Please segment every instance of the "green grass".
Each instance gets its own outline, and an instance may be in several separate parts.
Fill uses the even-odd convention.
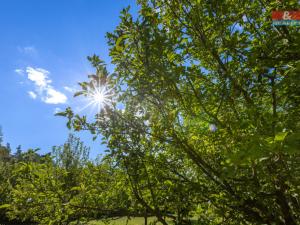
[[[93,221],[91,221],[87,224],[90,225],[108,225],[106,224],[113,225],[126,225],[127,219],[127,217],[123,217],[121,218],[115,219],[110,221],[109,223],[104,223],[106,222],[97,220]],[[128,225],[143,225],[144,223],[144,218],[142,217],[136,217],[134,218],[130,218],[132,219],[128,220]],[[153,222],[157,219],[154,217],[149,217],[148,220],[148,224],[150,224],[150,222]],[[162,224],[158,222],[157,225],[161,225]]]

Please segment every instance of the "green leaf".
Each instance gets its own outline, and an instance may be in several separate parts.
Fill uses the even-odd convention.
[[[116,43],[115,47],[116,45],[116,50],[118,51],[122,51],[123,48],[122,48],[120,44],[121,44],[122,41],[128,37],[130,36],[127,34],[121,36],[117,39]]]
[[[73,96],[74,97],[80,96],[81,95],[87,92],[85,91],[80,91],[76,92]]]
[[[283,141],[286,137],[288,133],[289,132],[279,132],[281,133],[277,133],[275,137],[275,141]]]
[[[8,204],[2,204],[4,205],[0,205],[0,209],[7,208],[8,208],[12,205]]]
[[[54,114],[56,115],[54,116],[65,116],[63,117],[67,116],[68,113],[66,112],[59,112]]]

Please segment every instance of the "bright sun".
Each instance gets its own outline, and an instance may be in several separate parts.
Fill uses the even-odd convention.
[[[97,90],[94,94],[93,92],[91,98],[93,99],[91,100],[98,104],[103,104],[105,100],[105,96],[103,92],[98,90],[98,92]]]
[[[105,105],[109,105],[111,103],[112,89],[107,88],[107,86],[103,85],[95,85],[93,82],[93,87],[89,89],[87,93],[87,97],[88,103],[82,110],[86,108],[91,106],[93,109],[96,108],[97,108],[97,112],[100,112],[102,108],[103,109]]]

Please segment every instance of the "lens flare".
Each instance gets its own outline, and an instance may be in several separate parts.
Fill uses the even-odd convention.
[[[106,105],[110,105],[111,104],[112,90],[113,89],[109,89],[106,85],[101,85],[97,84],[96,86],[93,82],[93,86],[88,90],[86,95],[88,102],[88,104],[83,107],[80,111],[81,111],[87,108],[88,107],[97,108],[97,112],[100,112]]]

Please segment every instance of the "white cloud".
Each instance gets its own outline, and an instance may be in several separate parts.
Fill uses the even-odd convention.
[[[37,94],[35,92],[31,91],[29,91],[28,94],[32,99],[36,99],[37,98]]]
[[[50,104],[62,104],[67,102],[67,96],[63,93],[57,90],[52,86],[49,84],[53,82],[51,81],[49,77],[50,72],[44,69],[40,68],[27,67],[26,70],[28,77],[29,80],[33,82],[35,86],[36,92],[32,92],[32,91],[28,92],[29,96],[34,99],[38,97],[45,103]]]
[[[16,69],[13,71],[20,75],[24,75],[24,73],[23,69]]]
[[[48,88],[47,86],[46,93],[46,97],[45,97],[42,99],[45,103],[50,104],[61,104],[66,103],[67,99],[67,97],[62,93],[54,89],[53,87],[49,86]]]
[[[40,87],[42,88],[47,87],[48,84],[52,82],[48,77],[49,71],[45,70],[41,68],[35,68],[35,69],[31,67],[27,67],[26,70],[26,71],[28,75],[28,79],[34,82],[36,86]]]

